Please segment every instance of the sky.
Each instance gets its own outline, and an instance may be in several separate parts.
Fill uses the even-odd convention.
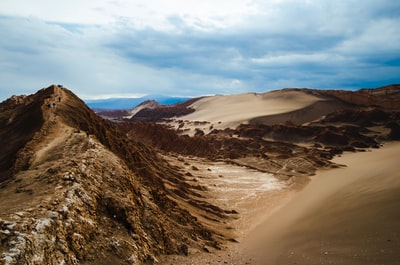
[[[372,88],[400,82],[400,1],[385,0],[206,0],[46,0],[0,0],[0,101],[14,95],[35,93],[39,89],[54,84],[62,84],[84,99],[116,97],[137,97],[151,94],[186,97],[205,95],[261,92],[290,87],[304,87],[322,89],[345,89]]]

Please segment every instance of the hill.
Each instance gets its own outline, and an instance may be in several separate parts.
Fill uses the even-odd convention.
[[[0,104],[1,144],[7,148],[2,149],[0,164],[1,179],[0,186],[0,222],[1,234],[0,260],[6,264],[138,264],[144,262],[155,262],[157,254],[188,254],[188,248],[206,249],[217,248],[224,239],[190,213],[197,212],[219,219],[228,218],[231,213],[203,201],[200,186],[188,184],[182,172],[169,164],[152,149],[140,142],[128,140],[114,124],[99,117],[68,89],[52,86],[25,97],[13,97]],[[182,196],[192,203],[184,206]]]

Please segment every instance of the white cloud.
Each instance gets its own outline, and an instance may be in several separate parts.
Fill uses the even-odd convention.
[[[368,23],[364,29],[359,35],[353,36],[345,40],[342,44],[337,47],[337,51],[346,53],[350,55],[364,54],[368,54],[380,52],[390,52],[400,54],[400,26],[400,18],[395,19],[381,19],[372,23]]]
[[[139,27],[150,27],[158,29],[172,29],[171,25],[169,25],[168,18],[172,16],[176,16],[180,17],[186,21],[188,25],[196,27],[200,24],[217,27],[226,27],[240,22],[244,17],[258,12],[251,1],[235,0],[204,1],[192,0],[170,0],[166,1],[152,0],[143,1],[135,0],[113,0],[109,1],[87,0],[83,1],[79,0],[62,0],[58,1],[46,0],[29,1],[23,0],[2,0],[0,3],[0,14],[7,15],[39,18],[47,21],[67,23],[88,24],[109,24],[123,19],[131,21],[132,25]]]
[[[259,58],[253,58],[250,60],[256,64],[272,67],[288,66],[293,65],[312,63],[320,63],[328,61],[333,62],[339,62],[341,63],[348,60],[345,58],[337,55],[324,53],[315,53],[305,54],[299,53],[293,54],[286,54],[271,56],[267,56]]]

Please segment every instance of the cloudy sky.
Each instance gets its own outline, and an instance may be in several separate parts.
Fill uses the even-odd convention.
[[[393,83],[400,83],[400,1],[386,0],[222,0],[61,0],[0,0],[0,101],[14,94],[30,94],[53,83],[64,85],[85,99],[123,96],[132,97],[148,94],[158,94],[174,96],[191,96],[251,92],[260,92],[287,87],[305,87],[327,89],[355,89],[363,87],[375,87]]]

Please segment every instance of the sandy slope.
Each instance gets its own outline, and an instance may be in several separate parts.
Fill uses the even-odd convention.
[[[266,220],[249,234],[243,244],[241,256],[245,255],[258,258],[251,264],[399,264],[400,256],[399,250],[400,246],[400,175],[397,156],[400,151],[400,142],[387,144],[384,148],[370,152],[345,155],[334,160],[338,163],[345,164],[349,167],[319,173],[304,190],[300,192],[276,214]]]
[[[288,91],[283,90],[279,91],[275,91],[262,94],[248,93],[250,94],[226,95],[219,95],[211,97],[206,97],[197,101],[190,106],[196,110],[194,113],[181,117],[182,120],[197,121],[207,121],[214,125],[214,128],[218,128],[235,127],[241,123],[244,123],[251,119],[256,117],[284,113],[296,110],[303,108],[323,99],[317,97],[300,91]]]
[[[190,264],[233,264],[237,265],[310,264],[399,264],[400,234],[400,178],[397,155],[400,150],[400,142],[386,144],[383,148],[363,153],[349,153],[335,159],[334,161],[348,166],[342,168],[320,171],[304,189],[296,193],[290,190],[274,193],[268,192],[252,198],[248,198],[246,202],[248,209],[257,209],[258,213],[249,210],[242,212],[242,224],[239,228],[239,243],[231,243],[226,249],[208,254],[204,253],[194,253],[188,257],[170,256],[160,263],[177,265]]]

